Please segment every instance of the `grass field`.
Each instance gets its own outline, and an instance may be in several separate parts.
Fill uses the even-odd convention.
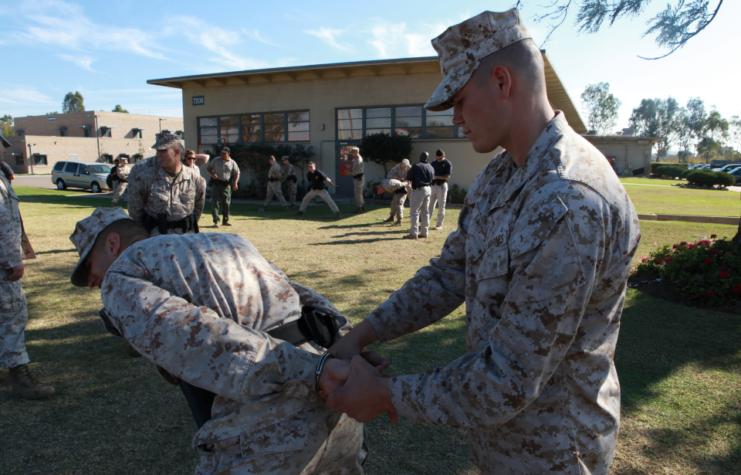
[[[715,216],[731,216],[738,217],[741,213],[741,204],[739,192],[712,190],[684,189],[670,186],[680,181],[639,178],[625,178],[620,180],[624,185],[639,214],[669,214]]]
[[[57,388],[57,394],[42,402],[11,399],[8,384],[0,388],[0,474],[191,474],[197,458],[189,445],[196,428],[179,391],[163,382],[149,361],[127,357],[124,342],[107,334],[95,315],[101,306],[99,292],[72,287],[68,279],[78,256],[68,238],[76,221],[89,215],[93,207],[109,205],[106,199],[65,197],[75,193],[19,188],[25,225],[39,257],[29,262],[23,282],[29,304],[30,321],[26,335],[34,373]],[[737,474],[741,461],[741,317],[688,308],[629,290],[616,357],[623,393],[622,426],[613,474]],[[356,323],[430,259],[438,254],[447,233],[453,229],[458,211],[447,212],[445,232],[431,232],[430,240],[413,242],[399,239],[408,230],[380,225],[388,210],[380,209],[334,221],[327,206],[311,207],[301,220],[283,211],[258,214],[258,205],[234,205],[231,230],[251,240],[265,257],[284,269],[290,277],[326,295]],[[371,456],[365,468],[367,474],[479,474],[469,460],[466,436],[460,431],[401,422],[394,427],[381,417],[367,425]],[[465,352],[465,321],[462,307],[443,320],[425,330],[375,348],[392,361],[391,374],[420,372],[450,362]],[[733,234],[735,227],[642,221],[644,238],[638,253],[648,253],[657,244],[700,238],[710,234]]]

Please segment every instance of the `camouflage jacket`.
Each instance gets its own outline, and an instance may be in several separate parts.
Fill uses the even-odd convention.
[[[191,214],[195,214],[196,220],[200,218],[205,202],[205,182],[197,171],[189,167],[183,166],[181,172],[175,180],[160,166],[148,167],[137,170],[138,163],[129,174],[128,201],[128,213],[138,224],[143,224],[145,214],[155,215],[159,213],[166,213],[169,221],[177,221]]]
[[[351,171],[352,176],[353,176],[364,173],[364,163],[363,159],[359,154],[358,157],[353,160],[352,173]]]
[[[131,170],[128,166],[124,166],[120,165],[117,168],[116,173],[117,177],[122,180],[127,180]]]
[[[5,269],[16,267],[22,264],[23,255],[21,242],[22,236],[22,232],[21,217],[19,209],[19,200],[9,182],[4,175],[0,174],[0,268]],[[5,278],[5,276],[0,276],[0,278]]]
[[[270,167],[268,174],[268,178],[274,178],[280,180],[283,178],[280,164],[276,163]]]
[[[387,179],[406,180],[407,172],[403,170],[401,164],[398,164],[390,170],[387,174]]]
[[[466,302],[467,354],[449,365],[421,374],[392,378],[388,389],[398,413],[412,421],[468,429],[474,461],[486,473],[519,473],[607,474],[614,454],[620,414],[620,388],[613,361],[631,260],[640,239],[638,218],[629,197],[602,154],[569,127],[561,112],[556,115],[535,143],[524,162],[510,179],[512,158],[506,151],[498,155],[478,176],[469,191],[459,218],[458,229],[448,237],[441,253],[367,317],[383,342],[428,326]]]
[[[310,305],[336,315],[338,311],[321,295],[289,280],[283,272],[264,259],[250,242],[235,234],[203,233],[183,236],[160,236],[137,242],[125,250],[111,266],[101,287],[102,300],[110,315],[108,322],[145,357],[185,381],[217,394],[212,409],[212,419],[199,430],[193,441],[194,446],[236,437],[242,437],[243,450],[261,451],[261,445],[304,442],[313,426],[335,415],[316,394],[314,372],[323,349],[310,342],[297,347],[267,335],[264,331],[300,318],[302,305]],[[341,336],[351,329],[350,321],[340,315]]]
[[[288,177],[296,174],[294,165],[289,163],[289,164],[281,166],[281,172],[283,177],[283,181],[285,181]]]

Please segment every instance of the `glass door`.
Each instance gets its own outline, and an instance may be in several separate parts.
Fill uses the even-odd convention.
[[[336,192],[341,195],[352,196],[354,195],[354,185],[351,173],[353,160],[351,156],[351,151],[352,147],[357,146],[357,142],[337,142],[337,167],[336,171],[337,183],[339,187]]]

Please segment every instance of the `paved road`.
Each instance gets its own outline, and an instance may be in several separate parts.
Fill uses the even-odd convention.
[[[15,178],[12,183],[15,186],[33,187],[38,188],[52,189],[56,189],[56,187],[51,181],[51,175],[39,176],[28,175],[28,176],[19,175],[15,175]]]

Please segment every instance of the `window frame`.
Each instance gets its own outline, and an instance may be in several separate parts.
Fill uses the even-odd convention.
[[[221,129],[221,117],[237,117],[238,138],[238,142],[226,142],[226,144],[239,144],[243,145],[256,144],[286,144],[311,143],[311,122],[310,109],[257,112],[227,113],[215,115],[197,116],[197,136],[201,145],[223,145]],[[290,128],[290,124],[299,124],[304,123],[309,124],[308,134],[308,138],[304,140],[289,140]],[[276,141],[265,141],[266,132],[265,125],[278,125],[283,125],[282,140]],[[243,127],[254,126],[260,126],[260,140],[253,142],[243,141]],[[201,141],[203,137],[201,130],[204,128],[216,128],[216,142],[205,142]],[[289,119],[291,113],[308,113],[308,120],[292,122]],[[266,122],[266,115],[282,114],[283,118],[282,122]],[[256,122],[243,122],[243,116],[254,116],[255,114],[260,116],[259,124]],[[201,125],[201,119],[215,119],[217,124],[204,126]],[[232,127],[235,125],[226,125],[222,127]]]
[[[427,129],[428,111],[424,108],[424,104],[396,104],[392,105],[354,106],[340,107],[336,107],[334,116],[335,126],[335,140],[339,141],[356,140],[360,140],[368,136],[367,130],[380,130],[383,128],[371,127],[367,127],[367,109],[378,109],[391,108],[391,126],[390,124],[391,135],[397,135],[396,128],[411,128],[407,127],[397,126],[396,115],[396,109],[404,107],[419,107],[422,112],[421,116],[403,116],[404,118],[409,117],[420,117],[421,121],[420,130],[421,137],[411,139],[413,140],[461,140],[467,138],[459,133],[459,126],[455,125],[438,127],[430,126],[430,128],[436,128],[447,127],[452,128],[453,132],[452,137],[427,137]],[[349,119],[339,119],[338,112],[342,110],[350,110],[353,109],[358,109],[362,110],[362,126],[360,138],[340,138],[339,120],[351,120]],[[428,117],[435,117],[432,114]],[[349,130],[358,130],[356,129],[346,129]],[[371,120],[376,119],[372,117]]]

